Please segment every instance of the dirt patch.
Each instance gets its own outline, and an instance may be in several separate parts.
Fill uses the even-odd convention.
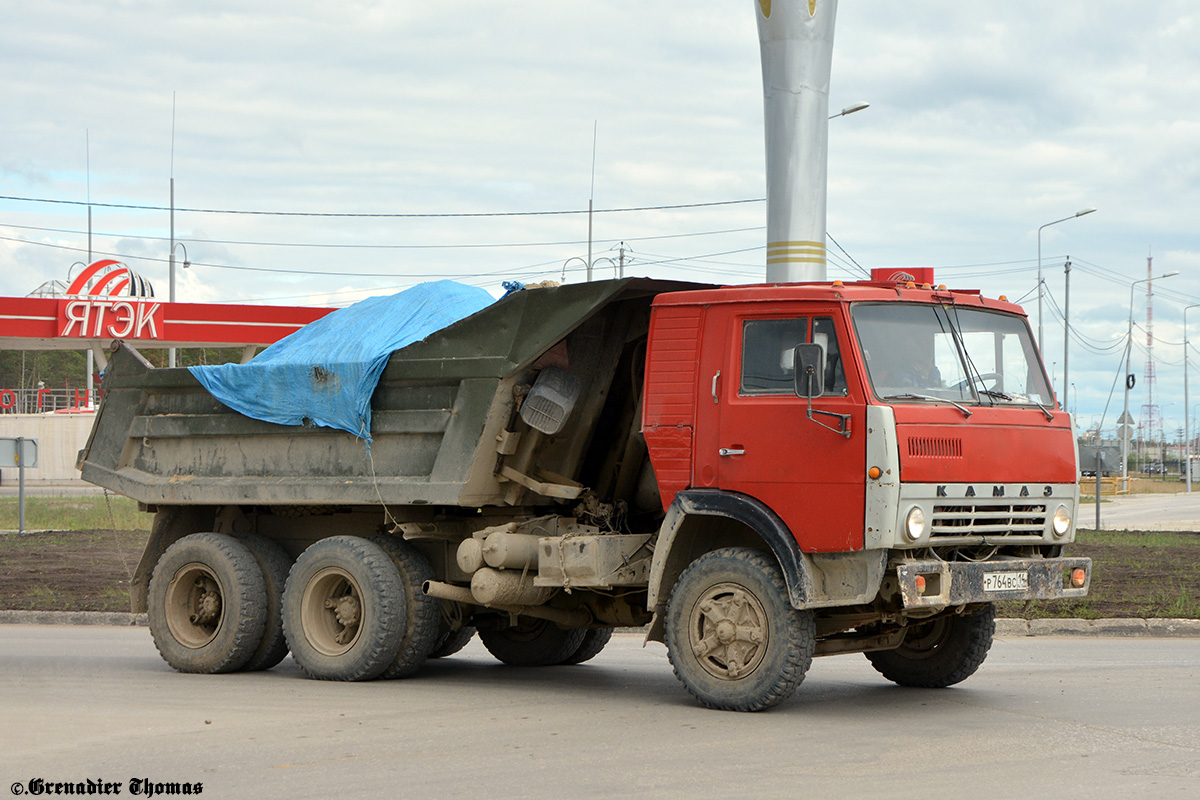
[[[0,608],[19,610],[91,611],[129,612],[130,608],[129,584],[150,532],[145,531],[84,530],[65,532],[41,532],[22,535],[10,534],[0,536]]]
[[[1070,617],[1093,618],[1128,617],[1165,618],[1200,618],[1200,534],[1151,532],[1147,533],[1081,532],[1079,541],[1067,549],[1069,555],[1093,558],[1094,568],[1090,595],[1082,600],[1047,603],[999,603],[1000,615],[1012,617]],[[149,534],[145,531],[96,530],[0,535],[0,608],[19,610],[100,611],[129,612],[129,584]]]

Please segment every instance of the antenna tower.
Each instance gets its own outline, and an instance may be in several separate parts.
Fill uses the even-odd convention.
[[[1143,459],[1150,458],[1149,444],[1161,445],[1164,440],[1160,410],[1154,399],[1155,385],[1155,370],[1153,356],[1153,317],[1152,262],[1152,256],[1148,255],[1147,260],[1146,340],[1146,360],[1144,378],[1147,394],[1146,403],[1142,406],[1139,436],[1142,444]],[[1164,459],[1161,450],[1158,454],[1158,460]]]

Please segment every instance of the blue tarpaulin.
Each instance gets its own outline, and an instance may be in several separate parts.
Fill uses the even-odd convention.
[[[390,354],[490,305],[495,300],[484,290],[446,280],[421,284],[395,295],[370,298],[316,320],[275,343],[247,363],[191,367],[192,374],[223,404],[251,418],[287,425],[312,424],[340,429],[370,441],[370,400]]]

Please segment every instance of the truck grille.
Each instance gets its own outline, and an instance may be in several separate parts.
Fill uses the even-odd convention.
[[[1043,504],[1017,504],[979,501],[972,504],[934,505],[930,536],[934,538],[956,538],[974,536],[1004,537],[1009,536],[1042,536],[1047,518],[1047,507]]]

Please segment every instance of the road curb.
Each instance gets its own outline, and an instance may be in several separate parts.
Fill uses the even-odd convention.
[[[1123,637],[1148,636],[1162,638],[1185,638],[1200,637],[1200,619],[1163,619],[1111,618],[1091,620],[1042,618],[1033,620],[1015,619],[996,619],[996,636],[1002,637],[1041,636],[1100,636]]]
[[[1002,618],[996,620],[996,637],[1066,636],[1108,636],[1123,637],[1146,636],[1161,638],[1200,638],[1200,619],[1160,619],[1114,618],[1092,620],[1043,618],[1032,620]],[[6,624],[136,626],[147,626],[147,615],[117,612],[83,612],[0,610],[0,624]],[[617,632],[644,635],[646,628],[619,628]]]
[[[0,624],[31,624],[46,625],[53,624],[76,625],[130,626],[147,626],[147,615],[119,612],[46,611],[0,610]]]

